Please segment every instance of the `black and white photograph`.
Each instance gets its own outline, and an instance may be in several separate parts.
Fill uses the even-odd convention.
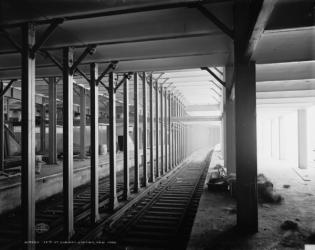
[[[0,0],[0,250],[315,250],[315,0]]]

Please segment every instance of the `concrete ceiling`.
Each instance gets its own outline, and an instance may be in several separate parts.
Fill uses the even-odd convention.
[[[41,22],[37,27],[36,37],[40,37],[48,26],[47,21],[61,16],[64,21],[42,47],[60,61],[62,57],[60,48],[67,46],[75,46],[75,59],[79,56],[87,45],[97,45],[96,51],[93,55],[87,56],[80,67],[81,71],[89,73],[89,62],[99,62],[101,71],[113,60],[119,60],[116,72],[142,71],[154,72],[154,77],[164,72],[161,82],[167,79],[165,86],[176,90],[182,97],[186,105],[217,105],[220,101],[221,87],[207,72],[201,71],[199,67],[223,67],[231,61],[233,53],[233,41],[199,11],[193,4],[200,1],[187,1],[164,0],[160,1],[144,0],[115,1],[95,0],[78,2],[73,0],[51,1],[30,0],[25,3],[15,0],[3,0],[0,5],[4,11],[0,24],[17,42],[21,41],[20,29],[15,27],[18,23],[31,20]],[[257,104],[261,106],[290,104],[303,105],[315,102],[315,75],[314,40],[315,36],[314,19],[314,0],[277,0],[275,7],[254,51],[253,58],[257,64]],[[0,32],[0,79],[20,78],[20,55],[4,35]],[[233,1],[223,0],[203,1],[205,7],[217,16],[229,28],[233,29]],[[61,76],[60,70],[46,57],[38,54],[36,58],[37,67],[36,71],[37,77]],[[78,83],[88,87],[87,83],[77,78]],[[46,90],[39,87],[38,92],[46,95]],[[102,90],[101,95],[106,93]]]

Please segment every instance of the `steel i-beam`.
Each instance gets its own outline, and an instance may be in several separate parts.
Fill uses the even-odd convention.
[[[36,143],[35,138],[35,117],[36,113],[35,106],[35,60],[31,55],[30,49],[35,43],[35,27],[31,24],[28,23],[22,26],[22,92],[22,124],[21,128],[22,132],[22,157],[21,180],[21,205],[23,213],[22,233],[24,242],[30,242],[35,241],[35,166],[35,147]],[[25,247],[28,249],[35,249],[35,244],[30,243]]]
[[[168,162],[168,170],[171,170],[171,164],[172,166],[171,161],[172,157],[171,154],[171,94],[169,91],[168,98],[168,153],[169,157]]]
[[[49,96],[49,147],[48,160],[49,164],[56,164],[57,162],[57,145],[56,140],[57,138],[56,134],[57,118],[56,114],[57,108],[56,104],[57,100],[56,93],[56,81],[54,77],[50,77],[48,81],[49,82],[48,86]]]
[[[139,174],[139,97],[138,78],[138,74],[134,72],[134,191],[135,193],[139,191],[140,187]]]
[[[147,89],[146,76],[144,71],[143,73],[142,79],[143,83],[143,183],[142,183],[144,187],[146,187],[148,183],[147,178]]]
[[[163,90],[163,86],[161,86],[160,101],[160,116],[161,120],[160,127],[161,125],[160,132],[161,130],[160,134],[161,142],[160,146],[161,156],[161,165],[160,172],[161,170],[161,175],[164,175],[164,108],[163,95],[164,97]]]
[[[80,87],[80,158],[83,159],[85,158],[85,140],[86,122],[86,100],[85,89],[84,87]]]
[[[236,0],[234,4],[234,27],[235,31],[234,50],[234,63],[235,87],[234,91],[235,97],[235,123],[236,153],[236,167],[237,205],[237,225],[240,230],[244,232],[258,232],[258,216],[257,193],[257,156],[256,125],[256,81],[255,62],[251,60],[246,54],[246,50],[248,43],[248,34],[252,25],[251,20],[251,0]]]
[[[156,102],[155,108],[155,113],[156,131],[155,129],[156,137],[156,169],[155,167],[156,173],[156,177],[158,177],[160,176],[159,165],[159,140],[160,142],[159,135],[159,91],[158,82],[156,82],[155,102]]]
[[[91,223],[93,224],[97,222],[100,218],[99,211],[99,178],[98,174],[99,156],[99,141],[98,118],[99,114],[98,91],[98,85],[96,81],[98,74],[98,65],[94,63],[90,63],[90,97],[91,119],[91,161],[91,203]],[[81,94],[85,95],[84,90]],[[84,120],[85,118],[85,111],[84,113]],[[83,109],[85,110],[85,105]]]
[[[0,171],[3,171],[4,169],[4,98],[2,95],[0,98]],[[0,81],[0,91],[2,92],[4,88],[3,83],[4,82]]]
[[[73,203],[73,76],[70,69],[72,67],[73,59],[73,49],[68,47],[63,49],[63,188],[64,210],[64,227],[65,235],[66,239],[70,239],[74,233]]]
[[[168,172],[168,114],[167,97],[167,92],[165,89],[165,95],[164,99],[165,105],[164,104],[165,109],[164,114],[165,133],[165,151],[165,172]]]
[[[149,180],[150,182],[154,182],[155,181],[154,168],[154,131],[153,112],[153,89],[152,74],[151,74],[149,79],[150,79],[149,85],[150,89],[149,88],[150,94],[150,98],[149,102],[150,106],[150,176]]]
[[[117,191],[116,169],[117,168],[116,163],[117,165],[116,158],[116,95],[115,91],[114,74],[115,73],[111,72],[109,74],[109,86],[108,90],[109,94],[109,129],[110,137],[109,135],[110,143],[109,141],[110,151],[110,199],[109,206],[111,210],[113,210],[118,206]]]
[[[124,154],[124,195],[123,195],[125,200],[129,199],[130,194],[129,175],[129,92],[128,94],[129,88],[129,79],[125,79],[123,87],[124,87],[124,98],[124,117],[123,115],[124,123],[124,138],[124,144],[123,142],[124,150],[123,148]]]

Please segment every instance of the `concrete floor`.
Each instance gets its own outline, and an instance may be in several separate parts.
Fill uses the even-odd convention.
[[[208,191],[205,187],[199,206],[192,231],[190,241],[187,249],[193,250],[198,249],[250,249],[267,250],[297,249],[304,249],[305,244],[315,243],[309,239],[312,229],[315,234],[315,168],[311,167],[307,170],[295,171],[296,165],[285,161],[280,161],[272,159],[259,159],[258,169],[258,173],[263,173],[273,182],[276,192],[282,195],[284,199],[280,204],[259,204],[259,233],[252,235],[242,235],[237,232],[234,227],[236,224],[236,201],[227,193],[216,193]],[[298,224],[298,230],[281,230],[280,225],[286,220],[292,220]],[[213,159],[215,161],[219,158],[215,156],[216,152]],[[288,189],[282,185],[289,185]],[[216,165],[212,161],[211,166]]]

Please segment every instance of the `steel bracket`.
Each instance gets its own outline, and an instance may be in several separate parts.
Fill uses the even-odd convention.
[[[223,32],[227,35],[233,40],[234,40],[234,31],[232,30],[228,27],[220,20],[210,11],[204,6],[200,4],[199,4],[196,6],[199,11],[207,18],[213,23]]]

